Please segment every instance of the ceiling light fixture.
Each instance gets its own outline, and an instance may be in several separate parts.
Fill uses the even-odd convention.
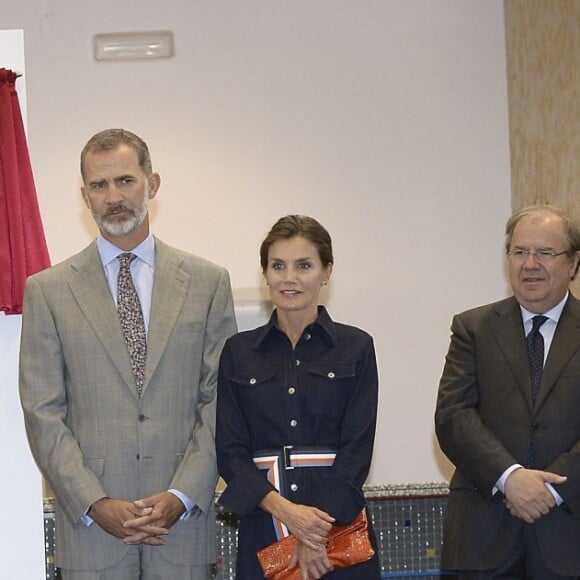
[[[126,32],[98,34],[94,36],[94,56],[97,61],[109,61],[132,60],[151,59],[172,57],[174,53],[173,33],[169,31],[143,31],[141,32]]]

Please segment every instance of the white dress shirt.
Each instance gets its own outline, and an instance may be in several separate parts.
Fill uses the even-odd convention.
[[[545,364],[557,325],[569,295],[568,291],[564,297],[555,307],[542,314],[548,318],[540,327],[539,331],[544,339],[544,366]],[[514,464],[504,471],[498,480],[494,488],[493,493],[500,491],[504,494],[505,484],[508,476],[514,471],[522,467],[520,464]],[[532,313],[520,305],[525,335],[527,336],[532,329],[533,324],[532,319],[539,313]],[[562,504],[563,500],[550,483],[545,483],[546,487],[550,490],[558,505]]]

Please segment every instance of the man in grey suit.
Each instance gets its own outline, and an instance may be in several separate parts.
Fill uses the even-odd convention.
[[[564,212],[548,206],[532,206],[515,212],[506,225],[506,250],[513,297],[456,315],[452,323],[452,337],[440,384],[436,413],[436,431],[442,449],[457,468],[450,484],[441,567],[456,571],[459,579],[499,578],[549,580],[580,577],[580,303],[569,291],[570,281],[576,276],[580,257],[580,230]]]
[[[109,129],[92,136],[81,154],[82,195],[101,232],[96,241],[69,259],[28,279],[25,295],[20,356],[20,393],[30,446],[40,469],[56,495],[56,564],[65,580],[206,580],[215,559],[213,498],[217,477],[214,444],[215,400],[218,360],[223,343],[236,330],[229,276],[223,268],[164,244],[149,232],[148,206],[159,190],[160,176],[152,171],[149,149],[140,137],[122,129]],[[145,370],[136,371],[117,310],[117,279],[121,266],[119,254],[133,253],[130,268],[146,342]]]

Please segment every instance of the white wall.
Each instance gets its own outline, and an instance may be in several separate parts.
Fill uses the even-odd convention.
[[[510,212],[510,190],[503,12],[502,0],[295,0],[291,2],[187,0],[137,1],[0,0],[3,27],[25,28],[30,148],[51,259],[56,263],[88,243],[96,233],[79,196],[78,155],[88,136],[105,127],[124,126],[146,138],[163,183],[154,208],[153,230],[167,241],[227,266],[236,289],[259,287],[258,245],[275,219],[287,213],[310,213],[327,226],[334,238],[336,265],[326,300],[335,319],[363,327],[375,336],[381,376],[380,423],[371,483],[442,481],[450,472],[434,443],[432,419],[437,386],[448,342],[452,313],[506,295],[507,288],[502,261],[503,226]],[[93,60],[91,42],[94,33],[167,28],[175,32],[176,57],[155,62],[100,63]]]
[[[0,463],[2,470],[0,489],[0,513],[5,524],[0,527],[0,559],[2,570],[1,576],[15,580],[33,580],[43,578],[45,573],[43,542],[43,511],[41,479],[28,448],[18,397],[17,370],[21,317],[16,315],[6,316],[0,312],[0,442]],[[24,42],[22,30],[0,30],[0,67],[25,73]],[[16,82],[23,119],[26,124],[26,95],[25,76]],[[36,550],[30,546],[37,546]]]

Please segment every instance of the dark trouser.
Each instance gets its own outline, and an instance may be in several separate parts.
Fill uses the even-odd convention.
[[[525,525],[522,529],[515,546],[508,559],[498,568],[487,570],[457,571],[455,576],[445,576],[445,578],[460,580],[491,580],[495,579],[510,580],[579,580],[580,576],[564,576],[557,574],[548,568],[542,557],[534,529],[531,525]]]

